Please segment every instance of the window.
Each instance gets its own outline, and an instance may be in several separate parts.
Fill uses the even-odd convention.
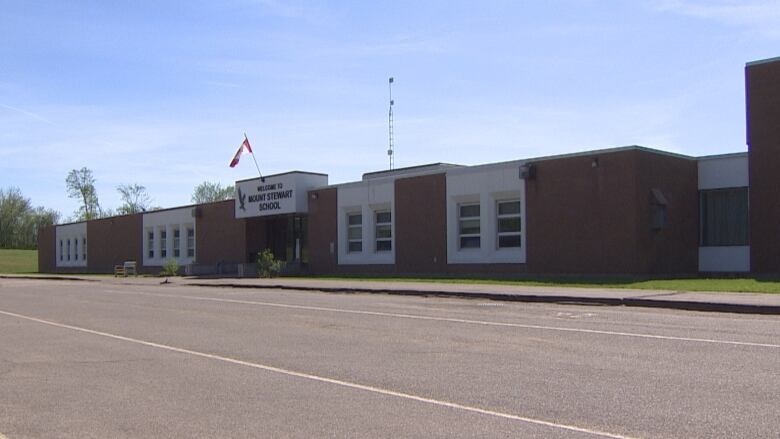
[[[705,190],[700,192],[700,245],[704,247],[713,246],[748,246],[748,188],[729,188],[727,189]]]
[[[152,231],[148,231],[147,236],[147,240],[148,258],[154,258],[154,232]]]
[[[167,231],[165,230],[160,230],[160,257],[162,258],[166,258],[167,256]]]
[[[497,203],[497,244],[499,249],[504,248],[516,248],[521,247],[522,243],[521,232],[521,204],[520,200],[513,200],[509,201],[501,201]]]
[[[71,241],[69,238],[67,241],[67,260],[70,261],[71,259]]]
[[[458,206],[458,218],[459,248],[464,249],[469,249],[480,248],[481,244],[480,237],[480,206],[477,202],[476,204],[462,204]]]
[[[180,231],[177,227],[173,231],[173,256],[177,259],[180,255]]]
[[[79,242],[78,239],[74,239],[74,259],[77,260],[79,259],[78,242]]]
[[[392,216],[390,211],[381,211],[375,213],[375,227],[376,251],[392,251]]]
[[[348,252],[362,252],[362,214],[359,213],[355,214],[347,214],[347,246]]]
[[[186,232],[187,236],[187,257],[189,257],[194,258],[195,254],[195,240],[194,229],[190,228],[187,228]]]
[[[85,262],[87,259],[87,242],[86,238],[83,238],[82,243],[82,258]]]
[[[64,249],[63,244],[63,240],[60,240],[59,243],[59,253],[60,253],[59,257],[60,261],[63,261],[63,257],[64,257],[63,253]]]

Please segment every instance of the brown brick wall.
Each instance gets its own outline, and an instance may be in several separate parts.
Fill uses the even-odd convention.
[[[527,182],[527,251],[528,271],[532,273],[573,273],[607,274],[640,273],[642,269],[637,252],[636,226],[638,213],[636,207],[637,180],[637,154],[632,150],[618,152],[570,157],[536,162],[536,177]],[[593,159],[598,159],[598,166],[593,166]]]
[[[142,214],[135,214],[95,220],[87,222],[87,266],[85,271],[93,273],[113,273],[113,266],[122,264],[126,261],[137,261],[140,270],[142,262]]]
[[[314,273],[519,275],[524,274],[641,274],[696,273],[698,261],[698,209],[697,168],[695,160],[633,149],[623,151],[536,161],[536,178],[527,182],[526,197],[527,264],[446,264],[446,177],[445,173],[397,179],[395,183],[395,229],[396,265],[337,266],[337,250],[331,255],[328,248],[332,240],[337,246],[337,188],[319,190],[317,200],[309,199],[311,268]],[[653,230],[651,188],[660,189],[668,203],[666,228]],[[592,166],[595,158],[599,165]]]
[[[747,138],[749,154],[751,271],[758,273],[780,273],[780,60],[776,61],[746,66]]]
[[[604,274],[637,274],[696,273],[698,261],[698,212],[697,167],[695,160],[633,149],[623,151],[541,161],[537,163],[537,176],[527,184],[527,207],[528,273]],[[667,200],[667,224],[662,230],[653,230],[652,188],[660,189]]]
[[[395,250],[396,268],[399,273],[442,273],[447,270],[446,233],[447,228],[446,213],[446,173],[398,179],[395,182],[395,219]]]
[[[40,228],[38,231],[37,241],[38,251],[38,272],[43,273],[52,273],[56,271],[56,226],[46,226]]]
[[[647,274],[695,274],[698,270],[698,166],[695,160],[687,159],[641,151],[637,151],[637,182],[635,198],[638,212],[635,232],[638,240],[639,271]],[[653,198],[650,191],[654,188],[660,190],[667,202],[665,227],[659,229],[653,229]]]
[[[246,220],[234,218],[234,200],[205,204],[197,207],[200,213],[196,218],[196,264],[216,265],[221,262],[228,263],[242,263],[247,261],[246,242]]]
[[[309,216],[308,227],[309,262],[309,271],[313,274],[328,274],[337,272],[338,243],[337,234],[337,188],[329,188],[309,192],[308,199],[308,212]],[[334,246],[333,253],[329,250],[332,242]]]

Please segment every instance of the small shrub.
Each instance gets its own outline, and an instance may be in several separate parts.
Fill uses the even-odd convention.
[[[179,266],[178,262],[174,259],[168,259],[165,263],[161,272],[161,276],[178,276]]]
[[[258,254],[257,262],[258,274],[260,277],[269,278],[278,276],[284,265],[284,262],[277,260],[274,256],[270,249],[265,249]]]

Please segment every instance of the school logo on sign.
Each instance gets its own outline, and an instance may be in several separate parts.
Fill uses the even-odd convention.
[[[245,207],[246,195],[242,193],[240,186],[237,190],[238,194],[237,200],[239,203],[239,208],[243,211],[247,210],[246,209]]]

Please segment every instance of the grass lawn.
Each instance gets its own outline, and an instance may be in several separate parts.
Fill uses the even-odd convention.
[[[38,254],[37,250],[26,250],[4,249],[0,249],[0,274],[21,273],[38,273]]]
[[[322,276],[316,278],[373,281],[454,283],[459,284],[485,284],[531,286],[641,289],[684,291],[745,292],[780,294],[780,278],[707,278],[661,279],[615,278],[606,279],[581,277],[546,277],[511,279],[447,277],[381,277],[359,276]],[[37,257],[37,250],[18,250],[0,249],[0,274],[38,273]]]
[[[780,278],[697,278],[675,279],[657,279],[619,278],[613,279],[553,277],[549,278],[500,279],[482,278],[447,278],[425,277],[421,278],[403,277],[391,277],[345,276],[341,277],[323,276],[322,279],[342,279],[372,281],[412,282],[455,283],[460,284],[485,284],[531,286],[568,287],[641,289],[683,291],[746,292],[780,294]]]

